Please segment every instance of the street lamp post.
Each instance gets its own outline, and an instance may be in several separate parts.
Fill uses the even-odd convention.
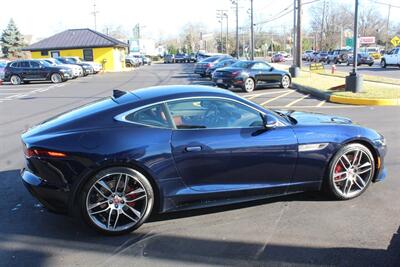
[[[362,85],[363,79],[361,75],[357,73],[358,50],[358,12],[359,0],[355,0],[355,7],[354,28],[354,36],[353,43],[354,47],[353,54],[353,67],[352,72],[349,73],[349,76],[346,76],[345,90],[347,91],[351,91],[354,93],[361,92],[362,90]]]
[[[300,74],[300,70],[297,66],[296,59],[296,23],[296,4],[297,0],[294,0],[293,15],[293,40],[292,55],[293,61],[292,65],[289,69],[289,71],[292,77],[298,77]]]
[[[229,34],[228,19],[229,21],[228,17],[229,18],[227,13],[224,13],[224,15],[226,18],[226,37],[225,50],[227,55],[228,53],[228,38]]]

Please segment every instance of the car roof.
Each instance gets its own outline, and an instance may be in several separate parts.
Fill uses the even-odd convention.
[[[133,102],[138,100],[155,101],[165,100],[177,98],[191,97],[200,96],[215,96],[219,95],[230,96],[235,96],[235,94],[228,90],[208,86],[194,85],[168,85],[164,86],[158,86],[139,89],[131,91],[114,100],[117,102],[123,103]]]

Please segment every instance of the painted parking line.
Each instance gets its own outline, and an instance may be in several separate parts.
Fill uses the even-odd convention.
[[[274,94],[283,93],[290,91],[290,90],[283,90],[278,91],[268,92],[263,93],[248,95],[242,96],[248,99],[249,100],[256,98],[261,96]]]
[[[289,107],[292,106],[297,103],[301,101],[310,96],[308,93],[307,95],[305,95],[301,97],[300,98],[293,101],[286,105],[285,107]]]
[[[318,107],[322,107],[326,102],[326,100],[321,101],[318,105],[315,106]]]
[[[288,92],[278,96],[270,99],[266,101],[261,103],[260,105],[263,106],[274,101],[278,99],[286,96],[295,92],[297,91],[294,90],[292,90]]]
[[[341,105],[329,106],[331,105],[325,106],[315,106],[309,105],[307,106],[290,106],[291,109],[298,109],[305,108],[309,109],[313,108],[320,109],[326,109],[347,108],[360,108],[365,107],[367,106],[357,105]],[[277,109],[284,109],[288,107],[286,106],[272,106],[268,108]]]

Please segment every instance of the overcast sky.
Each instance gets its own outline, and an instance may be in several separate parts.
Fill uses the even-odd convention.
[[[123,1],[119,0],[96,0],[97,8],[97,30],[101,31],[107,26],[122,26],[126,31],[130,31],[136,23],[143,24],[142,33],[155,39],[164,38],[178,34],[182,26],[187,22],[198,23],[203,23],[210,31],[218,29],[219,25],[216,18],[216,9],[229,9],[229,21],[232,32],[234,28],[234,14],[230,0],[130,0]],[[94,28],[93,7],[93,0],[70,0],[66,1],[42,0],[20,0],[16,1],[4,0],[1,4],[0,30],[4,29],[10,18],[14,19],[22,34],[31,34],[38,38],[43,38],[66,29],[75,28]],[[294,0],[254,0],[255,16],[255,21],[265,20],[276,14],[292,4]],[[291,24],[293,16],[288,15],[264,27],[274,27]],[[243,19],[247,16],[246,12],[250,4],[250,0],[239,0],[241,8],[240,12],[241,24],[245,23]],[[400,9],[392,8],[391,22],[400,23]],[[381,5],[376,5],[380,12],[386,16],[388,7]],[[382,2],[400,5],[400,0],[379,0]],[[364,5],[370,4],[372,0],[359,0]],[[304,15],[306,22],[309,18],[306,7]],[[346,0],[336,0],[341,3]],[[345,2],[355,2],[349,0]],[[306,0],[302,2],[310,2]]]

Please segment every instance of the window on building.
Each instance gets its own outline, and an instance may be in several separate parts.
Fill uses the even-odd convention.
[[[86,61],[93,61],[93,49],[83,49],[83,60]]]
[[[46,49],[45,51],[41,51],[41,56],[48,56],[49,53]]]
[[[51,51],[50,53],[52,58],[56,58],[60,57],[60,52],[58,51]]]

